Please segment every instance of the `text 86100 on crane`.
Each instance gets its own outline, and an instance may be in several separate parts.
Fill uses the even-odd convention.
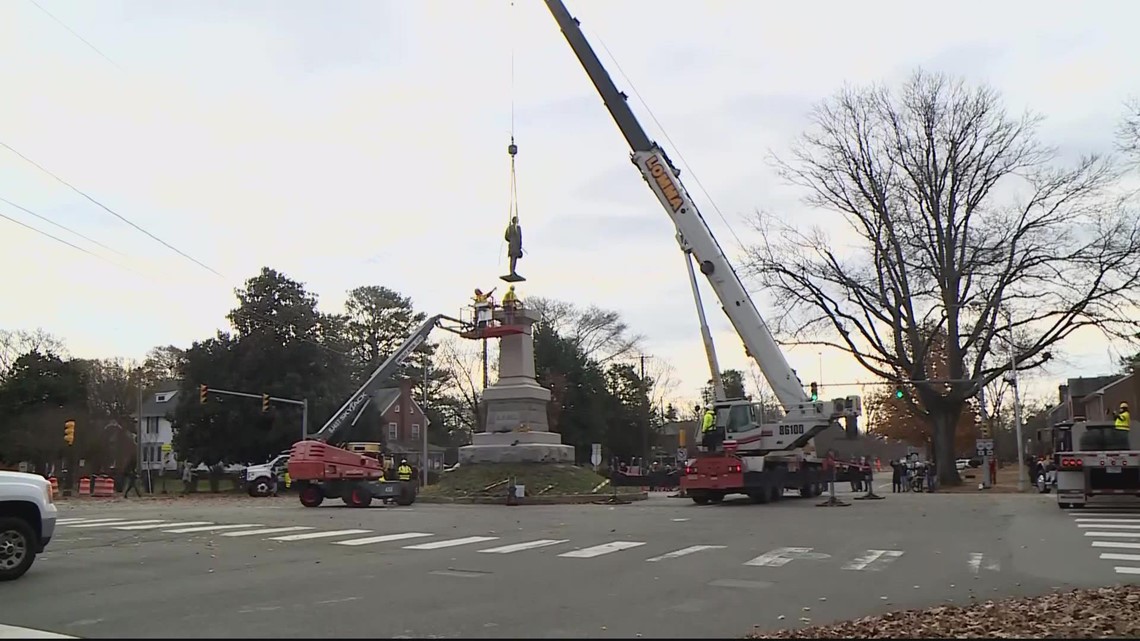
[[[661,147],[648,136],[581,31],[579,23],[560,0],[544,0],[632,151],[631,159],[672,220],[681,249],[697,262],[747,351],[753,357],[786,413],[784,417],[776,423],[763,423],[759,406],[745,400],[733,401],[718,399],[715,405],[717,425],[726,431],[723,451],[705,452],[687,463],[681,486],[696,503],[716,502],[733,493],[744,493],[760,503],[781,498],[785,489],[797,489],[802,495],[815,496],[822,492],[826,479],[819,459],[803,452],[815,436],[842,418],[853,421],[862,411],[858,395],[821,403],[810,398],[775,341],[724,252],[679,179],[680,174]]]

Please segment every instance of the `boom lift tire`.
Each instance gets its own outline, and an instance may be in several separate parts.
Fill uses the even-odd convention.
[[[706,492],[700,491],[689,491],[689,496],[693,501],[695,503],[699,505],[705,505],[709,503],[709,497]]]
[[[364,484],[357,484],[352,487],[349,494],[350,498],[350,504],[352,507],[365,508],[371,504],[373,496],[370,489]]]
[[[314,508],[320,506],[324,499],[324,495],[320,487],[310,484],[301,488],[299,495],[300,501],[304,507]]]
[[[398,496],[394,501],[401,506],[408,506],[414,503],[416,496],[415,489],[409,484],[405,484],[401,486]]]

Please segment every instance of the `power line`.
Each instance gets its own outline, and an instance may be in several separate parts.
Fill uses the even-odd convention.
[[[89,255],[99,259],[106,260],[106,258],[70,242],[57,237],[49,233],[29,225],[12,217],[7,216],[6,214],[0,213],[0,217],[27,229],[37,233]]]
[[[98,48],[61,20],[46,9],[35,0],[28,1],[50,18],[69,32],[93,51],[113,66],[123,72],[123,69]]]
[[[127,257],[120,252],[98,241],[54,221],[49,218],[0,196],[0,201],[42,220],[59,228],[69,232],[98,246],[125,258]]]
[[[142,233],[189,260],[219,277],[225,278],[221,273],[158,237],[112,209],[108,207],[54,173],[32,160],[1,140],[0,145],[75,192],[86,199]]]

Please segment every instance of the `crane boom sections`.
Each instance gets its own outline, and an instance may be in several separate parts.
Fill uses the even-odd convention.
[[[746,291],[744,285],[679,179],[680,172],[674,167],[662,148],[650,139],[630,108],[625,95],[618,89],[582,32],[577,19],[573,18],[561,0],[544,0],[582,66],[598,91],[615,122],[632,149],[632,159],[674,223],[682,249],[692,254],[717,296],[723,309],[750,355],[757,363],[782,406],[789,412],[809,410],[811,404],[800,380],[790,365]]]

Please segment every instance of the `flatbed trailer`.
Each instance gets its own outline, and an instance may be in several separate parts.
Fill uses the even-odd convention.
[[[1117,439],[1112,421],[1079,421],[1056,424],[1053,430],[1053,460],[1055,471],[1055,484],[1058,506],[1062,509],[1085,507],[1091,503],[1137,505],[1140,501],[1140,448],[1137,435],[1127,432],[1123,442],[1106,445],[1103,434],[1107,432]],[[1102,431],[1102,437],[1090,436],[1090,431]],[[1114,445],[1124,446],[1128,449],[1107,449]]]

